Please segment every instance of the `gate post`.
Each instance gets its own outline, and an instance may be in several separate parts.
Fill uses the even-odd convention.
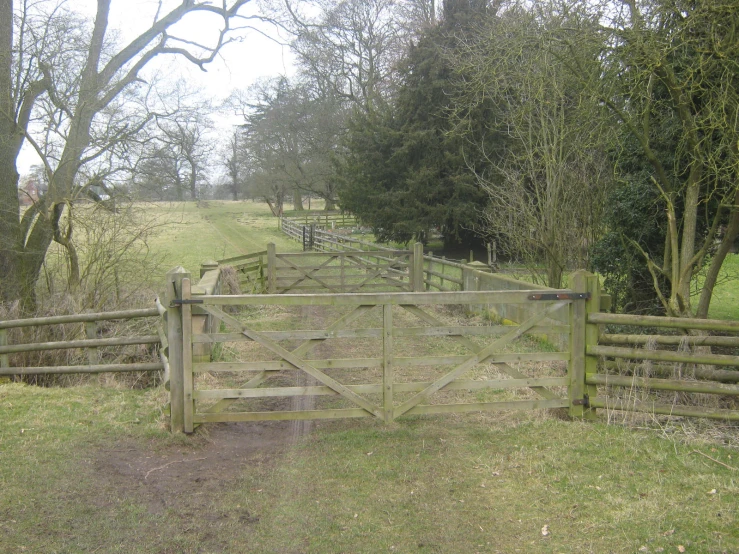
[[[570,379],[569,392],[569,416],[592,418],[596,412],[589,407],[589,397],[597,392],[595,388],[586,386],[586,373],[596,373],[597,358],[585,356],[588,344],[597,344],[598,336],[598,329],[596,325],[586,323],[588,314],[599,311],[600,301],[600,289],[598,276],[580,269],[569,276],[570,289],[577,293],[589,293],[588,300],[576,299],[570,305],[569,316],[571,332],[570,339],[570,360],[568,370]]]
[[[192,299],[190,273],[183,275],[181,286],[181,298],[183,302],[180,311],[182,318],[182,368],[183,412],[183,429],[185,433],[192,433],[194,429],[193,417],[194,413],[193,382],[193,369],[192,364],[193,360],[192,327],[193,320],[192,313],[192,305],[188,302]]]
[[[268,275],[267,284],[267,292],[270,294],[274,294],[276,291],[276,248],[274,243],[269,243],[267,246],[267,252],[268,256],[267,265],[267,271]]]
[[[423,244],[419,242],[415,242],[411,261],[410,274],[410,279],[411,291],[416,292],[424,292],[424,269]]]
[[[598,325],[586,321],[585,338],[585,346],[586,350],[585,363],[585,376],[598,373],[598,357],[586,355],[588,346],[597,346],[599,339],[599,334],[600,330]],[[600,281],[598,275],[590,273],[587,276],[587,289],[590,294],[590,298],[585,302],[586,310],[586,317],[593,313],[600,313],[602,296],[601,297]],[[585,389],[586,397],[590,400],[594,399],[597,395],[597,385],[586,385]],[[589,408],[584,417],[595,417],[595,408]]]
[[[183,267],[178,266],[166,274],[165,300],[167,324],[168,358],[170,370],[170,426],[173,433],[184,432],[185,414],[184,368],[183,359],[184,350],[183,345],[183,322],[181,306],[174,302],[182,297],[182,282],[185,278],[189,279],[190,275]]]

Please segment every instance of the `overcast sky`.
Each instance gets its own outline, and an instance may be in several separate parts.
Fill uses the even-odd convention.
[[[263,35],[278,37],[276,31],[271,25],[254,22],[264,34],[251,30],[240,32],[241,41],[230,44],[223,48],[219,57],[206,67],[208,72],[202,71],[182,58],[171,56],[162,57],[156,64],[157,69],[173,80],[184,76],[193,87],[202,88],[208,98],[216,102],[225,98],[235,89],[245,89],[258,78],[292,73],[290,50]],[[125,44],[151,25],[158,5],[158,0],[112,0],[109,32],[114,30],[120,32],[120,42]],[[208,44],[214,43],[222,23],[216,17],[209,21],[207,16],[197,14],[186,18],[172,29],[172,34]],[[72,10],[93,19],[96,11],[97,0],[68,0],[66,4]],[[18,161],[18,169],[21,174],[26,173],[32,164],[38,163],[35,153],[26,145]],[[165,0],[163,13],[180,2],[175,0]],[[255,2],[245,7],[244,14],[256,13],[257,6]],[[231,123],[228,119],[219,117],[215,123],[226,127]]]

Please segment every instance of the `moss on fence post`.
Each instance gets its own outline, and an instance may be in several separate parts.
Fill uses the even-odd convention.
[[[578,293],[589,293],[589,298],[585,300],[573,300],[570,306],[570,325],[571,329],[570,350],[570,359],[568,371],[570,378],[569,397],[570,403],[569,414],[573,417],[583,417],[590,418],[595,416],[594,410],[589,407],[588,399],[597,395],[597,389],[593,386],[586,385],[586,372],[596,372],[597,358],[586,355],[588,345],[597,344],[598,334],[597,325],[588,324],[588,314],[600,309],[600,290],[598,277],[584,270],[579,270],[570,275],[569,280],[572,291]]]
[[[167,309],[167,329],[168,355],[170,370],[170,426],[172,432],[184,432],[184,376],[183,353],[183,332],[181,306],[175,304],[174,300],[181,298],[182,290],[182,280],[191,276],[186,270],[180,266],[175,268],[166,274],[165,295],[165,305]]]

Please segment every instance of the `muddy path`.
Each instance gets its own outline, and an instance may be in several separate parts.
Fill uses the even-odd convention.
[[[124,440],[109,449],[95,453],[94,466],[95,477],[101,482],[101,497],[93,501],[104,506],[109,502],[105,498],[122,496],[140,499],[151,514],[158,514],[174,508],[185,516],[211,505],[219,493],[230,489],[251,465],[276,466],[293,445],[310,434],[315,425],[310,421],[272,421],[205,424],[180,445],[163,448],[157,445]],[[298,328],[321,328],[327,317],[320,307],[306,307],[298,308],[294,316]],[[279,408],[294,410],[309,410],[315,408],[315,399],[311,397],[294,397],[288,400],[290,405]],[[303,372],[290,372],[293,386],[304,386],[316,384],[316,380]],[[319,357],[332,355],[332,345],[323,343],[315,346],[312,352]]]

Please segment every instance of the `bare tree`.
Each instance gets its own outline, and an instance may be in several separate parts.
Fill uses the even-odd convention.
[[[339,97],[364,110],[372,110],[377,104],[385,101],[393,86],[390,77],[393,73],[394,65],[404,50],[407,36],[399,22],[402,12],[398,3],[393,0],[349,0],[337,3],[331,0],[320,0],[304,3],[288,0],[284,3],[288,12],[285,25],[295,38],[291,46],[296,53],[301,71],[312,79],[324,94]],[[306,3],[310,9],[302,9]]]
[[[275,202],[284,189],[286,194],[305,193],[324,198],[327,209],[333,209],[336,201],[333,158],[339,143],[345,120],[345,110],[341,102],[332,97],[323,96],[306,83],[291,82],[283,77],[256,84],[250,92],[251,100],[248,96],[240,100],[240,110],[245,120],[241,142],[253,172],[251,183],[259,183],[262,190],[270,193],[270,202]],[[271,184],[264,190],[264,183],[270,180]]]
[[[643,244],[632,240],[632,246],[640,252],[653,279],[655,290],[666,312],[671,315],[707,317],[714,286],[726,256],[739,233],[739,179],[739,73],[735,67],[739,53],[739,35],[735,32],[737,3],[733,0],[700,0],[693,2],[674,2],[661,0],[610,1],[599,16],[602,22],[598,36],[583,35],[577,26],[566,29],[557,37],[574,53],[590,47],[588,41],[596,41],[602,49],[602,79],[580,83],[607,107],[635,142],[650,173],[646,184],[662,198],[666,207],[662,224],[667,232],[661,256],[651,256]],[[701,270],[706,270],[697,306],[693,309],[691,301],[691,283]],[[662,149],[668,137],[659,124],[667,124],[674,147],[666,154]],[[581,69],[577,63],[571,63],[572,74],[580,77]]]
[[[42,10],[23,1],[16,11],[12,0],[0,0],[0,202],[7,207],[0,214],[0,231],[7,239],[0,248],[0,299],[32,301],[34,287],[48,246],[53,239],[65,248],[70,260],[70,282],[74,287],[80,281],[79,258],[73,237],[72,200],[82,192],[78,178],[81,168],[92,163],[110,150],[120,137],[116,129],[105,129],[104,116],[129,91],[141,86],[141,73],[152,60],[165,54],[183,58],[203,69],[229,41],[233,23],[248,0],[237,0],[219,5],[191,0],[182,1],[167,13],[158,13],[150,27],[126,44],[117,47],[109,36],[108,29],[111,0],[98,0],[94,22],[86,35],[80,59],[64,53],[64,41],[52,44],[48,51],[61,52],[49,60],[43,50],[28,56],[30,44],[39,45],[39,41],[30,39],[36,34],[53,39],[51,30],[64,14],[58,9]],[[49,192],[21,217],[17,197],[18,175],[15,162],[25,139],[42,155],[49,179]],[[57,127],[63,140],[56,144],[58,157],[48,159],[47,152],[32,135],[29,123],[41,97],[54,106],[54,123],[46,123],[45,128]],[[201,17],[204,25],[214,30],[210,44],[200,44],[172,32],[173,25],[190,15]],[[125,123],[119,130],[130,133],[132,126]],[[73,61],[67,66],[58,64],[70,57]]]
[[[241,134],[239,130],[234,130],[228,139],[222,160],[223,165],[227,171],[228,181],[227,187],[234,201],[238,200],[243,186],[244,174],[243,154],[241,150]]]
[[[546,39],[553,28],[569,24],[569,19],[559,16],[555,6],[539,4],[537,11],[512,9],[491,20],[474,39],[459,45],[454,60],[461,76],[456,107],[459,128],[476,127],[480,122],[466,120],[477,107],[489,102],[496,116],[486,121],[487,130],[480,137],[500,136],[492,152],[482,139],[475,142],[490,162],[485,170],[477,173],[481,186],[488,192],[490,204],[485,212],[486,232],[497,240],[510,257],[524,262],[543,284],[560,289],[565,271],[577,267],[588,267],[588,251],[603,229],[603,209],[612,173],[606,162],[605,149],[607,132],[603,110],[596,99],[582,91],[579,79],[574,78],[559,60],[565,48]],[[583,72],[596,79],[600,76],[596,52],[580,52]]]

